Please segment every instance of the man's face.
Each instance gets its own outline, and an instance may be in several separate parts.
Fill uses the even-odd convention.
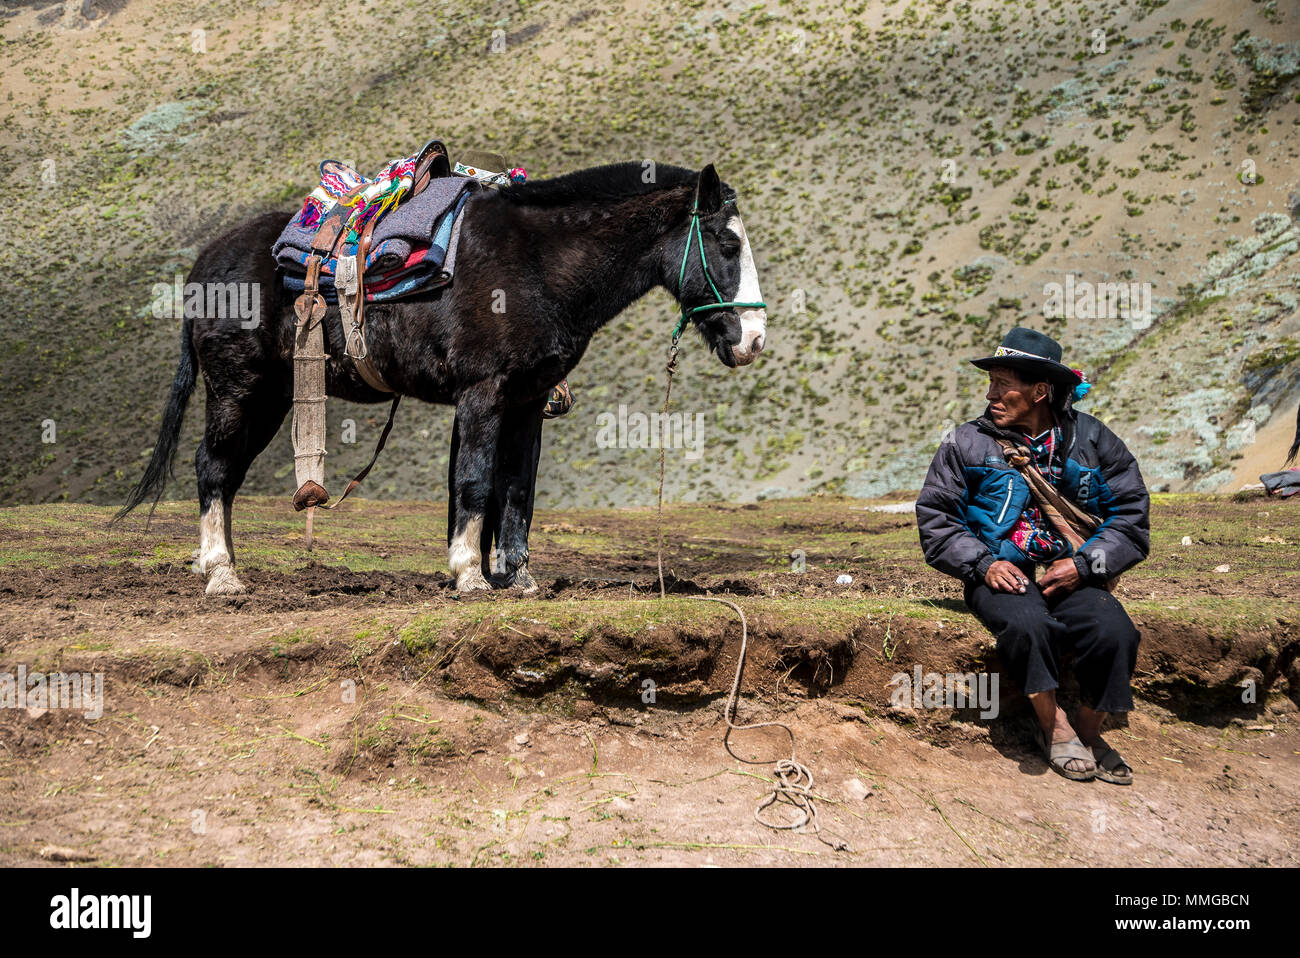
[[[990,404],[990,417],[999,428],[1031,424],[1034,407],[1046,400],[1047,384],[1042,382],[1030,384],[1023,381],[1015,370],[1009,367],[994,367],[989,370],[989,387],[986,397]]]

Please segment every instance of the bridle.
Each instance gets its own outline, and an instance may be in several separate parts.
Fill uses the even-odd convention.
[[[692,245],[698,241],[699,256],[703,272],[716,301],[688,309],[685,304],[681,302],[681,316],[672,334],[672,341],[674,348],[691,317],[698,313],[720,309],[735,308],[767,308],[765,302],[736,302],[724,301],[711,276],[705,255],[702,231],[700,224],[701,212],[698,205],[699,194],[697,186],[680,272],[678,292],[679,300],[684,290],[685,271]],[[735,204],[735,199],[724,201],[723,207]]]
[[[766,309],[766,304],[762,302],[750,303],[724,301],[710,274],[705,254],[702,232],[699,222],[701,214],[699,207],[699,188],[697,184],[687,239],[679,275],[678,297],[681,308],[681,317],[673,331],[668,363],[666,367],[667,383],[662,415],[667,416],[669,407],[673,377],[677,363],[678,343],[681,334],[692,316],[700,312],[737,307]],[[681,300],[684,291],[685,271],[691,248],[698,240],[700,260],[704,274],[716,301],[688,309]],[[662,554],[663,550],[663,526],[662,519],[663,491],[667,446],[661,443],[660,450],[657,523],[658,527],[658,573],[661,599],[665,594]],[[733,199],[724,201],[723,207],[735,204]]]

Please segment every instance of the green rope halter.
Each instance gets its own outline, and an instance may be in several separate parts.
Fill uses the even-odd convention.
[[[717,301],[688,309],[681,303],[681,317],[673,331],[672,342],[676,345],[691,316],[697,313],[724,308],[766,308],[766,302],[732,302],[724,301],[711,276],[705,254],[700,219],[701,213],[698,206],[698,187],[691,214],[691,222],[688,228],[688,237],[679,274],[679,303],[684,286],[686,264],[693,244],[698,238],[699,254],[704,274]],[[735,200],[728,200],[723,205],[731,205]]]

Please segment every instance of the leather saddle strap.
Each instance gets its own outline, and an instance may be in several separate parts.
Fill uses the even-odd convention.
[[[366,226],[359,238],[357,252],[357,295],[355,309],[355,327],[361,343],[360,356],[351,356],[358,373],[368,385],[380,392],[393,393],[392,387],[387,384],[370,358],[365,338],[365,326],[364,267],[372,242],[372,235],[376,220],[372,219]]]
[[[332,504],[319,506],[324,509],[333,509],[342,503],[347,497],[368,475],[377,461],[385,446],[393,425],[395,414],[401,399],[401,395],[395,395],[391,405],[387,421],[382,431],[372,457],[368,464],[350,481],[343,494]]]
[[[340,200],[323,216],[312,241],[312,251],[326,258],[332,253],[345,233],[345,228],[354,209]]]
[[[322,259],[313,252],[307,259],[307,271],[304,282],[304,290],[295,301],[294,306],[297,322],[297,328],[300,333],[312,328],[320,322],[326,311],[326,304],[319,292],[319,273]]]
[[[303,291],[294,303],[300,326],[305,325],[310,321],[313,325],[323,317],[326,306],[325,301],[319,290],[319,274],[321,265],[333,252],[344,234],[344,228],[351,213],[351,208],[340,201],[327,212],[322,219],[312,240],[312,248],[306,262],[307,268]]]

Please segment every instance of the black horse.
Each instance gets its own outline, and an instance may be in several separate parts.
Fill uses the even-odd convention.
[[[499,586],[536,589],[528,568],[528,546],[543,409],[550,389],[577,365],[595,332],[656,285],[667,288],[724,366],[748,365],[765,346],[765,318],[752,254],[736,204],[736,194],[709,165],[700,172],[628,162],[473,194],[465,205],[453,283],[435,292],[366,308],[369,355],[383,378],[398,394],[456,407],[449,481],[448,563],[460,591]],[[202,530],[198,564],[211,595],[244,591],[234,569],[230,508],[249,466],[275,435],[292,405],[293,309],[269,250],[288,219],[277,211],[253,218],[204,247],[188,277],[189,283],[257,283],[262,292],[260,324],[205,316],[183,320],[180,360],[151,462],[117,518],[149,499],[158,502],[171,471],[184,412],[201,367],[206,385],[206,429],[195,456]],[[327,394],[359,402],[384,402],[392,398],[368,386],[343,353],[344,331],[336,305],[326,313]],[[495,535],[498,559],[491,583],[489,556]]]

